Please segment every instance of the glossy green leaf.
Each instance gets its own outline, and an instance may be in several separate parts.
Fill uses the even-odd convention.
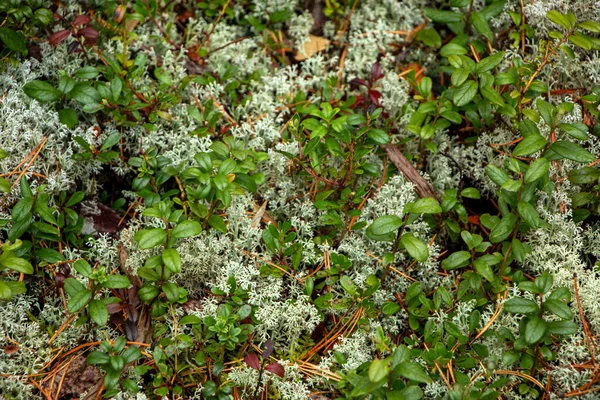
[[[463,106],[471,102],[477,93],[478,87],[478,83],[472,80],[466,80],[463,84],[456,88],[455,93],[454,91],[453,101],[456,106],[459,107]]]
[[[514,297],[507,300],[504,304],[504,312],[523,314],[528,314],[539,313],[539,308],[536,302],[531,300],[520,297]]]
[[[542,339],[546,332],[547,326],[546,322],[542,319],[538,317],[532,317],[525,326],[524,331],[524,338],[527,343],[532,344],[536,343]]]
[[[140,230],[135,234],[134,238],[138,243],[139,247],[142,249],[149,249],[164,243],[166,236],[166,231],[161,228],[152,228],[150,229],[144,229]],[[173,235],[175,238],[175,228],[173,231]]]
[[[102,326],[106,325],[108,318],[108,310],[106,306],[101,300],[94,299],[89,302],[88,310],[90,317],[97,325]]]
[[[423,262],[427,260],[429,256],[428,248],[426,244],[417,238],[411,233],[405,233],[401,238],[401,242],[411,257],[420,262]]]
[[[471,254],[467,251],[459,251],[451,254],[450,256],[443,260],[441,265],[443,269],[448,270],[454,270],[469,265],[471,258]]]

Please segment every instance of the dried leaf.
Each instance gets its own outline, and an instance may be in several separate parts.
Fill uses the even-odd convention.
[[[330,43],[330,40],[319,36],[309,35],[308,39],[304,42],[300,49],[298,49],[294,57],[296,61],[302,61],[313,56],[315,54],[321,51],[326,49]]]

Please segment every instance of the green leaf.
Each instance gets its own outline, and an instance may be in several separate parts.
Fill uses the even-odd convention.
[[[553,276],[547,272],[543,272],[541,275],[536,278],[534,282],[536,287],[541,294],[545,294],[551,290],[553,283]],[[569,296],[569,301],[570,299],[570,293],[567,288],[567,294],[568,292]],[[561,289],[566,289],[566,288],[558,288]]]
[[[443,260],[441,265],[443,269],[448,270],[453,270],[469,265],[471,258],[471,254],[467,251],[459,251],[451,254],[450,256]]]
[[[425,8],[424,11],[426,16],[431,20],[435,22],[442,23],[454,23],[462,21],[462,15],[458,13],[450,11],[441,10],[429,8]]]
[[[186,315],[179,320],[179,324],[182,325],[197,325],[202,323],[202,321],[198,316],[194,315]]]
[[[441,213],[442,209],[438,202],[435,198],[431,197],[425,197],[427,198],[422,198],[418,200],[404,211],[415,214],[434,214]]]
[[[171,236],[174,238],[183,238],[195,236],[199,234],[202,230],[202,227],[199,222],[190,220],[186,220],[177,224],[177,225],[171,232]]]
[[[102,283],[102,286],[106,288],[117,289],[119,289],[128,288],[131,284],[127,276],[121,275],[109,275],[106,277],[106,281]]]
[[[481,12],[475,12],[471,14],[471,21],[475,29],[481,34],[486,37],[489,41],[493,41],[494,37],[493,33],[489,26],[488,22],[484,16]]]
[[[10,299],[12,296],[12,291],[10,287],[4,281],[0,279],[0,299]]]
[[[48,102],[55,101],[60,99],[61,95],[60,91],[47,82],[38,80],[33,80],[24,85],[23,90],[28,96],[37,100],[41,102]]]
[[[588,140],[588,129],[585,124],[577,123],[567,124],[569,123],[562,123],[557,126],[564,131],[572,137],[579,140]]]
[[[578,24],[579,27],[588,31],[596,33],[600,33],[600,26],[597,22],[591,21],[584,21]]]
[[[369,367],[368,372],[368,377],[370,381],[375,383],[385,380],[389,373],[389,366],[387,361],[378,359],[374,359]]]
[[[136,361],[143,355],[138,347],[134,345],[130,345],[127,349],[125,349],[121,355],[123,358],[125,363],[130,363]]]
[[[77,293],[81,291],[85,290],[85,286],[80,282],[77,280],[73,278],[66,278],[64,282],[64,288],[65,292],[71,296],[73,296]]]
[[[108,311],[106,306],[101,300],[94,299],[89,302],[88,310],[90,317],[97,325],[102,326],[106,325],[108,318]]]
[[[597,182],[600,177],[600,170],[590,167],[585,166],[581,168],[577,169],[570,170],[568,174],[569,179],[571,183],[578,184],[588,184]]]
[[[532,228],[538,228],[540,225],[540,218],[537,211],[534,206],[527,202],[520,201],[518,204],[518,210],[520,218],[525,222]]]
[[[583,163],[589,163],[595,160],[595,157],[588,151],[583,148],[577,144],[567,141],[555,141],[550,147],[550,149],[562,157],[576,162]]]
[[[589,51],[590,50],[594,47],[594,43],[589,36],[576,32],[576,33],[568,37],[568,40],[573,44],[579,47]]]
[[[24,53],[27,49],[27,38],[21,32],[17,32],[7,27],[2,27],[0,30],[0,39],[8,49],[21,53]]]
[[[69,128],[70,129],[72,129],[76,127],[79,121],[78,115],[76,111],[70,108],[64,108],[59,111],[59,121]]]
[[[75,77],[87,80],[92,79],[98,76],[99,75],[99,71],[96,67],[90,66],[86,66],[81,68],[75,73]]]
[[[85,289],[87,290],[82,290],[75,293],[68,302],[67,308],[70,313],[74,313],[80,311],[88,302],[92,297],[92,291]]]
[[[466,48],[458,44],[454,43],[448,43],[442,47],[440,51],[440,55],[444,57],[448,57],[454,55],[463,55],[468,53],[466,52],[468,52]]]
[[[411,233],[405,233],[401,238],[401,242],[411,257],[420,262],[423,262],[427,260],[429,256],[429,253],[427,245],[417,238]]]
[[[578,325],[572,321],[561,320],[563,321],[553,321],[548,323],[547,326],[548,331],[552,334],[559,335],[569,335],[577,333],[580,329]]]
[[[111,148],[112,147],[119,142],[121,138],[121,134],[119,133],[113,133],[104,141],[101,147],[100,151],[104,151]]]
[[[516,157],[526,156],[534,153],[544,148],[547,142],[547,141],[542,135],[538,134],[532,134],[524,137],[517,145],[512,153],[513,156]]]
[[[410,380],[421,383],[430,383],[433,381],[428,374],[423,370],[421,366],[415,363],[411,362],[405,362],[400,364],[393,370],[400,375]]]
[[[397,216],[393,215],[387,215],[376,218],[366,231],[366,236],[373,240],[379,240],[384,241],[393,240],[394,236],[393,233],[399,229],[402,226],[403,222],[401,218]]]
[[[422,42],[427,46],[435,48],[439,48],[442,44],[442,40],[440,36],[436,30],[432,28],[425,28],[420,30],[417,34],[416,39]]]
[[[174,249],[165,249],[162,254],[162,259],[167,269],[174,273],[180,272],[181,268],[181,259],[179,253]]]
[[[160,292],[158,288],[155,286],[144,286],[138,290],[138,295],[140,299],[141,300],[145,302],[150,302],[151,301],[158,296]]]
[[[159,228],[153,228],[151,229],[144,229],[140,230],[135,234],[134,238],[138,243],[139,247],[142,249],[149,249],[164,243],[166,236],[166,230]],[[177,237],[175,235],[175,228],[173,231],[173,237]]]
[[[511,313],[528,314],[539,313],[539,308],[536,302],[531,300],[520,297],[513,297],[506,301],[504,305],[504,311]]]
[[[560,300],[556,299],[547,299],[544,303],[544,309],[554,314],[560,318],[564,320],[571,320],[574,315],[569,305]]]
[[[498,224],[491,230],[489,237],[490,242],[494,243],[498,243],[503,241],[508,238],[514,229],[517,219],[514,214],[508,214],[502,218]]]
[[[561,13],[555,10],[551,10],[546,13],[546,18],[558,25],[563,27],[568,30],[570,29],[570,25],[569,23]]]
[[[103,352],[98,351],[94,351],[87,356],[87,363],[91,365],[100,365],[107,364],[111,361],[109,355]]]
[[[92,273],[93,272],[92,268],[86,260],[80,259],[73,264],[73,268],[80,274],[85,277],[89,277]]]
[[[461,68],[456,68],[458,69],[455,69],[451,76],[451,82],[455,87],[459,86],[466,81],[469,76],[469,71],[465,69]]]
[[[390,138],[388,134],[384,131],[380,129],[372,129],[367,132],[367,137],[368,137],[376,144],[387,144],[390,140]]]
[[[227,233],[227,227],[223,218],[215,214],[212,214],[208,219],[208,224],[212,227],[218,231],[223,233]]]
[[[71,207],[79,203],[85,198],[86,192],[84,191],[78,191],[73,194],[66,203],[64,207]]]
[[[531,163],[528,169],[525,173],[524,178],[524,182],[527,184],[533,182],[546,176],[550,168],[550,164],[548,160],[544,158],[538,158]]]
[[[357,291],[356,287],[354,283],[350,277],[346,275],[345,275],[340,278],[340,283],[343,289],[348,293],[353,296],[357,296]]]
[[[464,189],[461,191],[461,196],[464,197],[474,199],[480,199],[481,196],[479,190],[473,187],[469,187]]]
[[[479,74],[490,71],[494,68],[501,63],[504,57],[505,53],[504,51],[501,51],[482,59],[477,65],[476,68],[477,74]]]
[[[11,188],[11,184],[6,178],[2,177],[0,177],[0,192],[6,193],[10,192]]]
[[[484,98],[488,100],[492,103],[501,106],[505,105],[505,102],[503,97],[494,89],[490,86],[484,86],[480,87],[480,92]]]
[[[493,281],[495,277],[493,270],[491,266],[496,264],[500,262],[499,257],[489,254],[488,254],[476,259],[473,263],[473,265],[478,274],[482,276],[490,282],[494,282]]]
[[[475,96],[477,94],[478,86],[477,82],[472,80],[468,80],[458,87],[456,89],[454,93],[453,100],[454,104],[458,107],[464,106],[470,102]]]
[[[71,98],[76,100],[84,105],[90,105],[99,103],[102,100],[97,90],[88,83],[86,82],[77,82],[68,95],[70,99]]]
[[[536,343],[541,340],[546,332],[547,326],[546,322],[542,319],[538,317],[532,317],[525,326],[524,331],[524,338],[527,343],[532,344]]]
[[[179,299],[179,288],[175,283],[169,282],[165,282],[162,287],[162,291],[166,296],[170,303],[171,302],[177,302]]]
[[[539,98],[536,102],[536,106],[540,114],[546,123],[551,127],[555,126],[557,114],[557,110],[555,106]]]
[[[21,221],[27,218],[31,218],[30,213],[34,205],[34,199],[29,197],[25,197],[18,201],[13,208],[11,213],[13,220],[17,221]]]
[[[26,260],[22,258],[12,256],[8,256],[0,261],[0,265],[4,268],[10,269],[14,271],[26,274],[33,274],[34,270],[31,264]]]

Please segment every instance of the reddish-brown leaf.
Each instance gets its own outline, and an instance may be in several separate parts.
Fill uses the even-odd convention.
[[[17,353],[19,351],[19,347],[15,345],[9,345],[5,347],[4,346],[4,350],[5,354],[10,355]]]
[[[62,42],[68,38],[70,36],[71,32],[68,30],[62,30],[52,34],[49,39],[49,43],[52,45],[56,45]]]
[[[122,304],[118,303],[110,303],[112,304],[107,304],[106,306],[109,313],[110,314],[112,314],[123,311],[123,307]]]
[[[249,353],[244,356],[244,360],[248,366],[254,369],[259,370],[260,370],[260,362],[258,357],[257,354],[253,353]]]
[[[285,374],[284,368],[280,363],[276,362],[277,363],[273,363],[266,366],[265,369],[266,370],[279,376],[283,378]]]
[[[75,26],[80,26],[89,24],[91,21],[90,17],[87,15],[78,15],[74,20],[72,24]]]
[[[93,28],[89,27],[84,27],[78,31],[78,35],[81,36],[85,37],[85,44],[93,44],[95,43],[97,39],[99,34],[98,31]]]

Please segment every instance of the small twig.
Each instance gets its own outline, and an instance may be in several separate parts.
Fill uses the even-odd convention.
[[[415,191],[420,198],[433,197],[439,201],[439,198],[431,186],[421,175],[418,171],[394,144],[388,144],[383,146],[392,162],[396,167],[414,186]]]

